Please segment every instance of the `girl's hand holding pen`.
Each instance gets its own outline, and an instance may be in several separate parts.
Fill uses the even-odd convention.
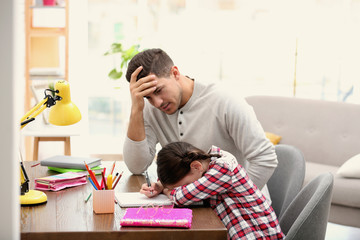
[[[150,187],[149,188],[147,183],[145,183],[143,184],[140,190],[140,194],[141,193],[145,195],[150,198],[156,196],[161,193],[162,193],[163,188],[157,183],[152,182]],[[152,191],[152,195],[151,193]]]

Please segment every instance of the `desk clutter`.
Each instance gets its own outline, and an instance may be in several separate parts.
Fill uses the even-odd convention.
[[[109,174],[107,176],[106,173],[106,168],[103,168],[101,172],[101,183],[99,183],[95,176],[95,172],[91,169],[90,168],[86,162],[85,165],[89,176],[88,179],[90,183],[91,183],[95,190],[112,190],[115,188],[122,176],[123,172],[114,174],[113,175],[114,171],[116,162],[114,161],[111,169]]]
[[[121,192],[115,194],[114,190],[122,176],[123,172],[119,173],[114,173],[115,166],[116,162],[113,163],[111,168],[107,172],[105,167],[100,167],[101,159],[91,159],[67,156],[57,156],[41,161],[41,166],[47,166],[50,170],[64,172],[60,174],[35,179],[35,188],[41,190],[46,190],[57,191],[68,187],[72,187],[86,184],[88,180],[93,187],[93,191],[87,196],[85,203],[93,196],[93,210],[95,214],[114,213],[116,200],[121,207],[127,207],[125,214],[120,221],[120,226],[139,226],[162,227],[191,228],[192,220],[192,210],[188,208],[173,208],[173,204],[168,197],[162,194],[149,198],[138,192]],[[101,182],[96,177],[96,170],[101,176]]]
[[[106,168],[103,168],[101,175],[101,183],[99,183],[95,176],[95,173],[89,167],[85,162],[85,166],[89,174],[88,180],[93,187],[93,192],[89,194],[89,195],[85,201],[86,203],[93,194],[93,211],[98,214],[107,213],[114,213],[115,205],[115,192],[114,190],[122,176],[123,172],[114,174],[115,164],[115,160],[109,173],[110,174],[106,175]]]
[[[20,224],[19,228],[22,239],[52,239],[56,236],[60,236],[64,239],[79,239],[94,240],[101,239],[101,236],[109,240],[132,240],[144,238],[151,239],[170,239],[174,240],[193,239],[226,239],[227,233],[227,229],[212,209],[208,207],[194,208],[189,207],[192,211],[192,223],[190,228],[172,227],[125,227],[120,226],[120,221],[125,214],[126,208],[121,208],[114,203],[115,213],[99,214],[93,211],[93,186],[88,182],[87,184],[72,188],[68,188],[58,191],[44,191],[48,197],[47,204],[34,207],[20,207]],[[132,175],[124,161],[116,161],[116,167],[113,174],[124,172],[120,180],[115,188],[115,193],[138,191],[145,182],[144,175]],[[49,171],[47,167],[31,167],[37,163],[41,162],[24,161],[24,165],[31,180],[32,186],[35,186],[34,179],[44,177],[57,173]],[[106,176],[110,173],[113,161],[104,161],[103,159],[102,164],[106,169]],[[156,168],[152,166],[149,170],[150,177],[156,178]],[[85,200],[91,192],[91,197],[86,204]],[[97,175],[98,182],[101,183],[101,176]],[[102,190],[96,192],[109,192],[109,190]]]

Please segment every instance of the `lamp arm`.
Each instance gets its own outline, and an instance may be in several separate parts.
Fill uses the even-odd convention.
[[[46,98],[44,98],[44,99],[31,109],[21,118],[21,129],[27,125],[30,122],[36,119],[34,118],[39,115],[46,107],[46,103],[48,99]]]
[[[27,125],[30,122],[36,119],[34,118],[39,115],[42,111],[44,111],[47,106],[49,108],[56,104],[56,101],[61,100],[61,97],[59,96],[52,97],[51,95],[47,94],[46,95],[46,91],[50,91],[53,92],[58,93],[58,90],[55,91],[50,89],[46,89],[44,92],[45,96],[45,98],[37,104],[31,109],[22,117],[20,121],[21,123],[21,129]]]

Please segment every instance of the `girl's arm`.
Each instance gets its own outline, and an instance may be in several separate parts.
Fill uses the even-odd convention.
[[[225,192],[232,186],[232,177],[233,173],[228,168],[227,164],[216,164],[211,165],[209,170],[205,174],[205,175],[196,181],[187,185],[181,186],[174,189],[170,192],[171,199],[175,201],[179,205],[188,205],[193,202],[197,202],[208,198],[214,195]]]

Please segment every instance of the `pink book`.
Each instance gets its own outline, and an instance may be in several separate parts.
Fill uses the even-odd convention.
[[[157,209],[155,208],[146,209],[142,208],[127,208],[124,216],[120,221],[120,226],[139,226],[162,227],[170,227],[189,228],[191,227],[192,219],[192,210],[185,208],[176,208],[169,210],[164,210],[164,211],[160,208]]]
[[[68,187],[72,187],[82,185],[87,183],[86,176],[88,175],[83,173],[70,172],[66,172],[66,173],[59,174],[35,179],[35,189],[57,191]]]

